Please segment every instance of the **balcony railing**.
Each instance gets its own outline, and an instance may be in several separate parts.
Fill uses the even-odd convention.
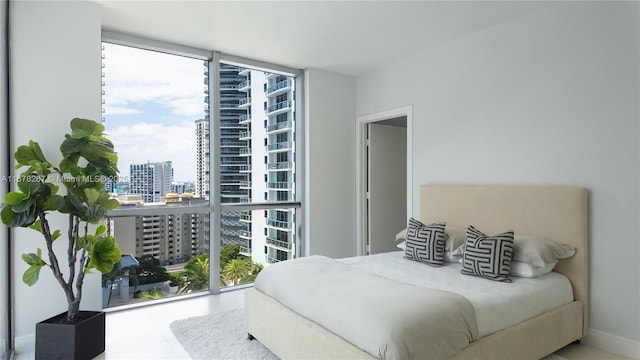
[[[242,172],[251,172],[252,168],[253,167],[249,164],[250,165],[244,165],[240,166],[240,167],[239,171]]]
[[[292,188],[292,184],[288,182],[268,182],[267,187],[270,189],[290,189]]]
[[[288,130],[292,128],[292,122],[290,121],[283,121],[285,122],[281,122],[270,125],[268,125],[266,129],[267,133],[276,131],[281,130]]]
[[[246,139],[251,138],[251,131],[243,131],[239,133],[239,139],[242,140]]]
[[[290,230],[291,224],[289,221],[285,221],[274,219],[267,219],[267,225],[275,228],[287,230]]]
[[[267,255],[265,255],[265,259],[267,263],[272,264],[276,263],[282,261],[274,257]]]
[[[268,114],[281,110],[286,109],[291,107],[291,102],[290,100],[286,100],[267,107],[267,114]]]
[[[287,88],[291,86],[291,81],[292,80],[288,79],[277,83],[272,86],[267,88],[265,92],[266,92],[266,95],[269,95],[279,90]]]
[[[226,120],[222,120],[221,122],[220,120],[220,127],[223,128],[227,128],[240,129],[238,128],[245,129],[246,127],[247,126],[237,123],[239,122],[235,122]]]
[[[252,248],[248,246],[240,246],[239,254],[240,253],[241,255],[250,256],[248,257],[252,256]]]
[[[243,124],[251,121],[251,116],[249,115],[240,115],[238,119],[239,119],[239,123]]]
[[[267,237],[266,241],[268,245],[272,245],[281,249],[290,250],[292,249],[292,244],[286,241],[284,241],[272,238]]]
[[[267,151],[286,150],[287,150],[291,149],[293,144],[289,141],[284,141],[286,142],[280,142],[272,144],[267,145],[266,147]]]
[[[234,84],[220,84],[220,90],[238,90],[239,88],[239,86]]]
[[[251,231],[247,230],[240,230],[239,233],[240,237],[244,238],[251,239],[251,235],[252,235]]]
[[[245,90],[251,86],[251,81],[249,80],[243,82],[238,85],[238,89],[241,91]]]
[[[242,148],[244,149],[240,149],[239,155],[242,156],[250,156],[252,153],[252,149],[250,148]]]
[[[252,220],[252,216],[251,212],[248,211],[244,211],[239,214],[239,219],[241,220],[250,221]]]
[[[242,107],[250,105],[251,101],[251,98],[249,97],[242,99],[239,100],[239,107]]]
[[[292,162],[276,162],[274,163],[268,163],[267,166],[267,170],[288,170],[292,169]]]

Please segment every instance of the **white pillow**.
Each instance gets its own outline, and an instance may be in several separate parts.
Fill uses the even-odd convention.
[[[399,243],[398,242],[397,246],[399,249],[406,250],[406,243],[407,242],[403,241]]]
[[[568,244],[563,244],[548,240],[541,239],[528,236],[516,236],[514,240],[513,257],[513,261],[518,261],[525,262],[537,267],[544,267],[550,264],[555,264],[558,260],[570,257],[575,254],[575,248]]]
[[[527,263],[535,267],[546,267],[551,264],[555,265],[559,259],[569,258],[574,255],[576,250],[572,245],[560,243],[554,241],[541,239],[529,236],[525,236],[515,235],[514,240],[512,260]],[[454,250],[452,254],[457,255],[464,255],[464,246],[460,246]]]
[[[554,262],[546,265],[542,267],[537,267],[525,262],[517,261],[512,261],[511,264],[510,273],[512,276],[521,277],[531,278],[540,276],[552,271],[558,261],[557,260]]]

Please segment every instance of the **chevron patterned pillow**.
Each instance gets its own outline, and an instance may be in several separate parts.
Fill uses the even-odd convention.
[[[445,256],[445,227],[446,223],[435,223],[427,225],[411,217],[408,222],[406,242],[405,253],[405,258],[411,260],[425,263],[434,266],[440,266],[444,265]]]
[[[513,250],[514,232],[510,230],[503,233],[490,236],[484,234],[473,226],[469,226],[466,233],[465,245],[461,272],[462,274],[478,276],[497,281],[511,282],[510,271]]]

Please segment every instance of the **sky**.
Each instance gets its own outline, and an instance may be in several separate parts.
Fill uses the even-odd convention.
[[[103,101],[106,135],[113,142],[119,158],[118,163],[121,178],[129,177],[129,165],[151,162],[172,161],[174,172],[174,181],[194,181],[196,172],[196,162],[195,120],[204,118],[204,72],[205,68],[203,61],[190,58],[104,43],[104,92]]]

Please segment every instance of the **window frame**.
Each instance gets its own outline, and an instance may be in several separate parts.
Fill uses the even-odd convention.
[[[103,30],[101,42],[104,42],[174,55],[183,56],[208,62],[209,112],[209,154],[211,154],[209,162],[209,201],[207,205],[115,209],[108,212],[107,216],[113,218],[117,217],[163,215],[194,213],[210,214],[210,241],[209,252],[210,258],[217,260],[210,262],[209,291],[201,293],[218,294],[230,289],[219,287],[220,267],[218,266],[221,248],[219,239],[222,211],[241,211],[295,208],[295,218],[296,230],[294,258],[305,255],[305,243],[302,239],[304,215],[305,153],[305,129],[303,117],[305,107],[303,94],[304,84],[304,74],[302,70],[222,53],[212,50],[206,50],[107,30]],[[279,201],[240,203],[221,203],[220,172],[221,147],[213,144],[220,144],[221,135],[220,124],[220,62],[243,67],[293,77],[295,82],[294,100],[296,105],[293,120],[297,126],[294,134],[296,146],[295,155],[296,170],[294,180],[296,198],[291,201]],[[120,308],[130,307],[136,305],[125,305]],[[170,298],[178,300],[186,297]]]

